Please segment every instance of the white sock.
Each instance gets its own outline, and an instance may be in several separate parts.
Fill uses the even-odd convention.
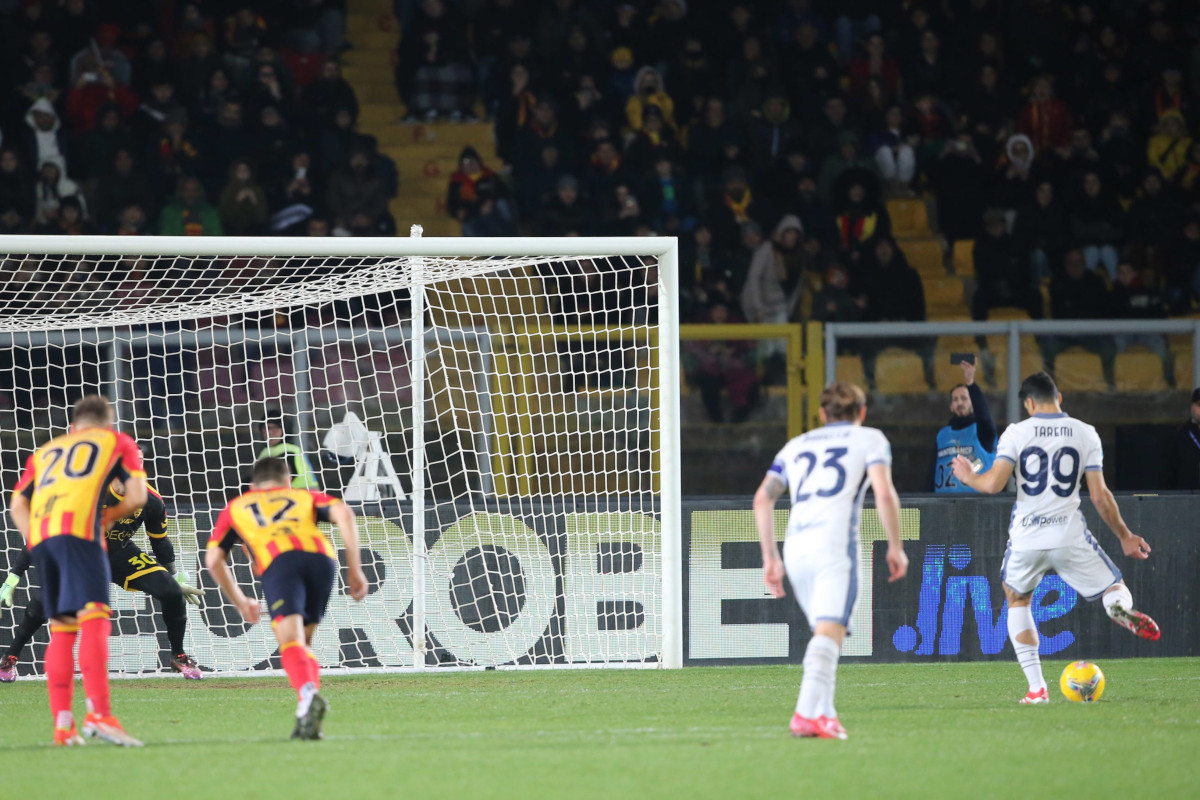
[[[310,682],[303,685],[300,690],[300,698],[298,702],[296,713],[297,718],[304,717],[308,712],[313,696],[317,693],[317,689],[313,683]]]
[[[1026,631],[1033,631],[1035,643],[1038,639],[1036,628],[1030,607],[1009,607],[1007,621],[1008,632],[1019,664],[1024,672],[1028,682],[1030,691],[1037,691],[1047,687],[1042,673],[1038,648],[1038,644],[1026,644],[1018,642],[1017,636]]]
[[[1102,603],[1109,618],[1113,617],[1113,606],[1118,605],[1127,611],[1133,609],[1132,596],[1128,588],[1122,584],[1118,584],[1116,588],[1106,593],[1102,597]]]
[[[67,710],[57,712],[55,723],[55,727],[63,729],[70,729],[74,724],[73,711]]]
[[[807,647],[803,663],[803,677],[795,712],[806,718],[813,719],[833,711],[833,693],[836,680],[836,672],[840,651],[839,645],[830,637],[817,635],[812,638]]]

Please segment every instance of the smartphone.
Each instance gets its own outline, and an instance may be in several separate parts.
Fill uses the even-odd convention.
[[[973,353],[952,353],[950,357],[951,365],[958,366],[965,361],[973,365],[976,363],[976,355]]]

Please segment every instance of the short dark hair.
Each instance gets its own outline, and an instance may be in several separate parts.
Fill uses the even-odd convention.
[[[951,388],[949,392],[950,397],[952,397],[955,391],[960,388],[969,389],[965,383],[958,383]]]
[[[1026,399],[1031,399],[1036,403],[1051,403],[1057,401],[1059,393],[1057,386],[1053,378],[1043,370],[1025,378],[1020,388],[1019,397],[1023,403]]]
[[[252,484],[257,485],[265,483],[288,483],[290,476],[290,470],[286,459],[279,457],[264,457],[254,463],[251,479]]]
[[[99,395],[94,394],[81,397],[73,406],[72,417],[72,423],[86,422],[91,424],[106,425],[112,422],[113,418],[111,406],[105,398]]]
[[[865,394],[859,386],[848,382],[836,382],[829,385],[823,390],[820,401],[821,408],[825,411],[827,421],[852,421],[858,418],[859,413],[866,404]]]

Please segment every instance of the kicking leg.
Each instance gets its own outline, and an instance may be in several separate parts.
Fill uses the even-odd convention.
[[[1007,622],[1008,630],[1018,662],[1025,674],[1029,688],[1028,694],[1019,702],[1025,704],[1042,704],[1048,702],[1048,694],[1040,663],[1038,632],[1031,611],[1031,594],[1022,595],[1005,585],[1004,589],[1009,603]]]
[[[1108,588],[1101,599],[1106,612],[1114,622],[1131,631],[1140,638],[1156,641],[1162,635],[1156,622],[1147,615],[1133,608],[1131,593],[1122,580]]]

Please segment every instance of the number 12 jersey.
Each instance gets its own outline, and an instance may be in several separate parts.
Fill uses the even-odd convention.
[[[1079,492],[1085,472],[1103,470],[1103,458],[1101,441],[1093,426],[1062,413],[1041,413],[1009,426],[1000,438],[997,447],[997,458],[1014,464],[1017,492],[1009,529],[1012,550],[1050,550],[1077,543],[1085,538],[1086,525],[1080,506]]]

